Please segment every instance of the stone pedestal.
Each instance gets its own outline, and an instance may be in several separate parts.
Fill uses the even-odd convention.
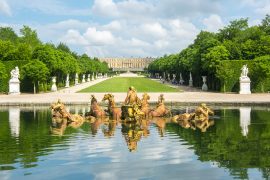
[[[78,85],[79,84],[78,79],[78,74],[76,72],[75,77],[75,85]]]
[[[90,74],[88,74],[87,77],[87,82],[90,82]]]
[[[52,84],[51,91],[55,92],[56,91],[57,91],[56,81],[56,77],[52,77]]]
[[[94,78],[94,73],[92,73],[91,81],[92,80],[93,82]]]
[[[20,94],[20,83],[19,79],[13,79],[15,78],[11,79],[10,78],[9,85],[9,94],[11,95],[15,95]]]
[[[240,77],[240,89],[239,94],[251,94],[250,87],[250,82],[251,82],[249,78],[250,77]]]
[[[208,91],[208,87],[206,83],[207,79],[206,80],[207,76],[202,76],[203,81],[202,90],[203,91]]]
[[[83,74],[82,79],[82,83],[85,83],[85,74]]]
[[[67,74],[65,87],[70,87],[69,80],[69,74]]]

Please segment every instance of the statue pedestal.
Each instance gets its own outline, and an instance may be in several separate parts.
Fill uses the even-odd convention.
[[[250,82],[251,82],[249,78],[250,77],[240,77],[240,89],[239,94],[251,94],[250,87]]]
[[[189,80],[189,86],[192,87],[193,85],[193,81],[191,80]]]
[[[13,79],[15,78],[11,79],[10,78],[9,85],[9,94],[11,95],[15,95],[20,94],[20,83],[19,79]]]

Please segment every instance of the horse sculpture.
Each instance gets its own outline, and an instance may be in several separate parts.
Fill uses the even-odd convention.
[[[97,100],[94,95],[91,95],[91,106],[90,115],[96,117],[96,118],[105,117],[106,115],[105,111],[98,105]]]
[[[151,110],[149,113],[150,116],[155,117],[162,117],[167,115],[171,115],[171,111],[168,109],[166,107],[164,103],[165,100],[162,93],[159,97],[157,106],[155,110]]]
[[[103,101],[109,100],[108,101],[108,106],[107,113],[111,116],[112,116],[114,120],[120,120],[121,116],[122,113],[120,108],[118,107],[116,107],[115,100],[114,101],[114,96],[111,94],[105,94],[102,100]]]
[[[65,130],[67,126],[70,126],[74,128],[77,128],[83,124],[85,120],[83,117],[77,114],[72,114],[67,111],[63,103],[59,100],[57,102],[51,105],[52,115],[52,125],[51,130],[53,134],[62,135],[63,135]]]
[[[54,118],[61,119],[65,119],[63,118],[67,119],[68,123],[73,122],[79,122],[77,123],[82,122],[84,121],[84,118],[81,116],[77,114],[72,114],[67,111],[64,105],[60,100],[60,98],[57,102],[51,105],[52,113],[52,117]]]
[[[150,106],[148,101],[150,98],[150,96],[146,93],[144,93],[141,101],[141,111],[144,113],[145,117],[148,117],[148,115],[150,111]]]

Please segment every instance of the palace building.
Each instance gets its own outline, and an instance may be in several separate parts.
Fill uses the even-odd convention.
[[[102,62],[107,62],[110,69],[111,67],[113,71],[144,71],[144,68],[147,68],[150,63],[155,60],[155,58],[147,57],[145,58],[100,58],[98,59]]]

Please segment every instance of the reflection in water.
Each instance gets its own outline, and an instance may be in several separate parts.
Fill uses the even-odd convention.
[[[240,112],[240,126],[242,129],[242,131],[241,131],[243,135],[243,136],[247,136],[248,132],[248,126],[250,125],[250,121],[251,107],[241,107],[239,108]]]
[[[185,124],[185,121],[177,122],[165,118],[144,119],[136,123],[123,123],[107,119],[92,119],[80,124],[69,124],[64,120],[51,118],[51,112],[49,108],[36,108],[36,115],[33,109],[20,109],[16,107],[9,107],[0,111],[0,179],[19,179],[27,174],[30,179],[37,179],[41,176],[49,176],[48,179],[72,179],[75,175],[79,179],[97,179],[109,171],[118,179],[176,179],[180,177],[198,179],[198,173],[203,178],[207,179],[214,174],[216,179],[230,179],[234,178],[245,179],[266,179],[270,177],[270,112],[263,109],[244,108],[234,109],[215,109],[216,116],[215,124],[210,120],[201,124]],[[190,130],[187,126],[196,126],[197,131]],[[77,106],[78,111],[82,112],[83,108]],[[71,112],[75,112],[75,107],[70,107]],[[68,165],[75,164],[77,168]]]
[[[18,137],[20,132],[20,108],[18,107],[9,107],[9,122],[12,136]]]
[[[128,148],[130,152],[133,152],[137,150],[138,140],[139,142],[143,134],[143,129],[141,127],[141,123],[131,122],[133,123],[122,123],[122,133],[124,137],[127,144]]]

